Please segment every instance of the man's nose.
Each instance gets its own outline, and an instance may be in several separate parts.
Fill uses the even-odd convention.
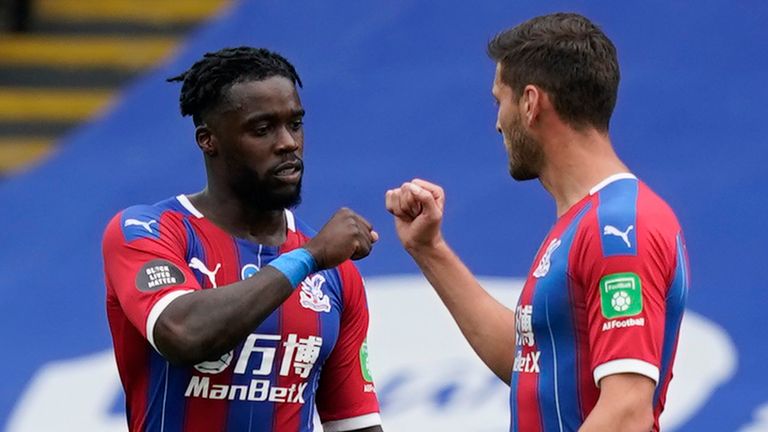
[[[278,138],[278,149],[283,152],[292,152],[297,150],[299,146],[299,140],[295,133],[290,130],[288,126],[281,128],[280,134]]]

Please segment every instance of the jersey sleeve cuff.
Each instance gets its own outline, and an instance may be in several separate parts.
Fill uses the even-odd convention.
[[[372,413],[345,419],[331,421],[323,423],[323,430],[326,432],[341,432],[355,430],[374,426],[381,425],[381,418],[379,413]]]
[[[157,321],[160,315],[171,302],[179,297],[194,291],[192,290],[176,290],[168,293],[158,300],[151,309],[146,322],[146,335],[149,342],[156,351],[162,355],[155,344],[153,332]]]
[[[601,379],[607,376],[622,373],[633,373],[645,376],[653,380],[658,386],[659,378],[659,369],[654,365],[645,361],[637,359],[617,359],[611,361],[605,362],[594,369],[593,374],[595,383],[599,388],[599,383]]]

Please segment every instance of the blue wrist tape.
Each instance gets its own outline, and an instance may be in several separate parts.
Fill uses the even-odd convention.
[[[286,278],[290,281],[292,287],[296,287],[310,274],[316,271],[316,263],[314,257],[305,249],[299,248],[279,256],[268,264],[284,274]]]

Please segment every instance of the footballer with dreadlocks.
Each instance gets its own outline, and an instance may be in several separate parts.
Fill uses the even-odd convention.
[[[381,431],[378,401],[368,366],[366,338],[369,317],[362,278],[351,261],[367,257],[378,236],[367,221],[347,208],[337,211],[316,235],[290,211],[299,203],[303,168],[303,108],[296,88],[302,84],[293,66],[278,53],[242,46],[207,54],[187,71],[169,80],[182,82],[180,105],[182,115],[193,117],[196,144],[203,153],[208,185],[201,192],[173,197],[152,205],[134,205],[117,214],[107,226],[103,243],[108,315],[118,368],[125,393],[129,429],[133,432],[312,431],[315,405],[325,431]]]

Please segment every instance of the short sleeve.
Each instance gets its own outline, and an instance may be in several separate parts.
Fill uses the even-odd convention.
[[[368,365],[367,336],[369,317],[364,285],[361,276],[352,263],[348,261],[338,268],[343,288],[343,307],[338,340],[333,350],[324,365],[317,393],[317,408],[325,431],[329,432],[353,430],[381,424],[378,402],[372,377]]]
[[[601,221],[594,224],[584,236],[582,247],[583,262],[578,267],[583,272],[577,277],[584,289],[584,297],[588,320],[588,334],[591,368],[596,386],[606,376],[622,373],[634,373],[646,376],[659,384],[666,315],[666,297],[674,267],[674,240],[670,241],[651,224],[634,223],[621,225]]]
[[[156,348],[153,337],[153,331],[155,323],[162,312],[172,301],[180,296],[201,288],[185,261],[185,232],[180,220],[174,220],[168,212],[164,213],[151,206],[135,206],[127,209],[115,216],[107,226],[103,240],[103,252],[104,266],[108,295],[115,296],[122,311],[133,326]]]

